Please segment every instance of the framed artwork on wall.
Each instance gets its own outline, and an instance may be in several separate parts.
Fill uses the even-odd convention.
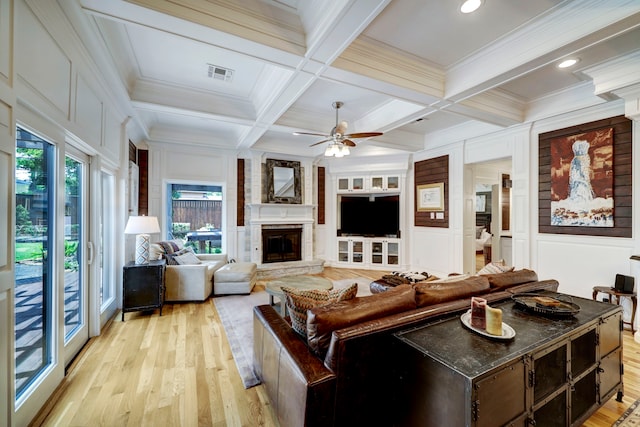
[[[613,127],[609,127],[588,132],[555,138],[551,142],[551,226],[560,226],[610,227],[614,227],[614,202],[613,185],[614,181],[613,166]]]
[[[539,134],[538,151],[538,229],[540,233],[584,235],[631,238],[633,234],[633,146],[633,121],[621,115]]]
[[[444,183],[435,183],[431,184],[417,185],[417,211],[444,211]]]

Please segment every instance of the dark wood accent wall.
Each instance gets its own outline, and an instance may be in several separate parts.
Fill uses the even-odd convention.
[[[139,180],[138,203],[138,215],[148,215],[148,196],[149,192],[148,177],[149,170],[148,163],[148,150],[144,150],[138,149],[137,152],[139,172]]]
[[[443,156],[414,163],[414,216],[415,226],[434,227],[448,228],[449,224],[449,201],[448,192],[449,188],[448,179],[449,174],[448,169],[449,162],[448,155]],[[432,184],[434,183],[444,183],[444,219],[435,219],[435,212],[432,219],[431,217],[432,212],[422,212],[417,210],[417,185]]]
[[[557,130],[539,135],[539,233],[585,235],[619,237],[632,238],[632,121],[622,116],[614,117]],[[555,226],[551,226],[551,141],[555,138],[584,133],[607,127],[613,127],[613,166],[614,182],[613,186],[614,208],[614,227]]]
[[[131,161],[137,164],[137,148],[133,142],[131,141],[129,141],[129,146],[128,144],[129,152],[129,161]]]
[[[325,224],[326,192],[326,181],[325,183],[326,176],[326,172],[324,167],[317,167],[317,180],[318,208],[317,215],[318,219],[318,224]]]
[[[509,174],[501,174],[501,230],[510,230],[510,218],[511,208],[510,204],[511,182],[512,182]]]
[[[245,226],[245,207],[244,209],[245,201],[245,159],[237,159],[237,198],[236,196],[237,204],[237,226]]]

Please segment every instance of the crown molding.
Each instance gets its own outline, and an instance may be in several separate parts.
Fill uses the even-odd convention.
[[[595,87],[594,93],[599,96],[612,93],[620,89],[640,83],[640,50],[634,53],[627,55],[597,66],[588,68],[581,71],[592,79]]]

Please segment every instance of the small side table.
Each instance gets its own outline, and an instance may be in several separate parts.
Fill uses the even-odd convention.
[[[631,293],[620,292],[613,288],[604,286],[597,286],[593,288],[593,293],[592,297],[594,301],[599,293],[603,293],[609,295],[611,299],[615,299],[617,305],[620,305],[621,298],[630,298],[632,302],[633,309],[631,315],[631,322],[627,322],[623,321],[623,324],[630,324],[632,334],[635,334],[634,325],[635,316],[637,307],[637,298],[635,292]]]
[[[164,281],[165,273],[165,259],[151,261],[147,264],[135,264],[135,262],[129,262],[123,269],[123,292],[122,321],[124,321],[124,312],[149,310],[159,308],[161,317],[164,300],[165,283]]]

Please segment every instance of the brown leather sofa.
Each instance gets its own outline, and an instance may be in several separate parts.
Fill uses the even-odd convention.
[[[481,295],[491,303],[509,298],[515,293],[543,290],[557,291],[557,280],[538,280],[536,273],[530,270],[518,271],[485,276],[490,286],[479,292],[479,283],[460,283],[450,286],[434,284],[420,288],[420,284],[398,286],[385,292],[312,309],[308,313],[308,342],[301,338],[281,316],[269,304],[254,307],[254,369],[264,385],[271,404],[281,426],[349,426],[360,425],[391,426],[395,425],[395,414],[398,378],[403,361],[397,358],[399,342],[392,336],[396,332],[416,327],[443,316],[468,309],[472,295]],[[414,304],[408,303],[408,298],[414,298]],[[426,305],[418,306],[416,300]]]

